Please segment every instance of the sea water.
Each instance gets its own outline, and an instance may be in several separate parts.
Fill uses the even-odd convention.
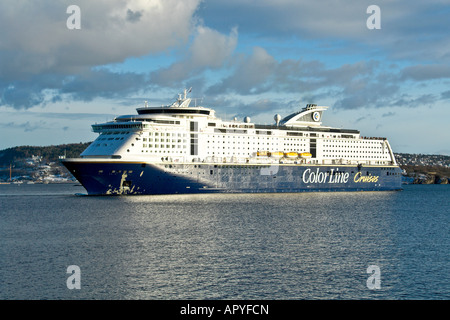
[[[405,185],[403,191],[385,192],[354,192],[279,194],[225,194],[92,197],[79,195],[86,192],[81,186],[72,184],[0,185],[0,299],[146,299],[150,300],[207,299],[444,299],[450,299],[450,267],[449,210],[450,185]]]

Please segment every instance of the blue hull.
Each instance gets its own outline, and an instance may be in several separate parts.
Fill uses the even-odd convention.
[[[310,165],[288,164],[273,165],[247,164],[160,163],[154,164],[138,162],[108,161],[90,161],[74,159],[67,159],[62,162],[84,187],[89,195],[130,194],[166,194],[211,193],[215,192],[228,193],[268,193],[322,191],[379,191],[402,190],[401,169],[396,166],[369,166],[329,165]]]

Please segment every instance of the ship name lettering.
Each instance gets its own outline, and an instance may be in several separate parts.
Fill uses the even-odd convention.
[[[354,182],[358,183],[360,182],[365,183],[369,183],[374,182],[372,183],[378,182],[379,176],[374,176],[370,174],[367,176],[362,176],[362,174],[363,173],[359,172],[355,174],[354,178]]]
[[[321,172],[318,167],[315,172],[310,169],[305,170],[303,174],[302,179],[304,183],[348,183],[349,173],[347,172],[339,172],[339,169],[331,169],[330,172]]]

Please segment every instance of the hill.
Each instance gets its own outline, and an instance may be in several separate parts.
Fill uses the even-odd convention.
[[[0,151],[0,166],[9,166],[9,165],[19,161],[19,162],[33,157],[40,157],[42,162],[56,162],[60,156],[66,155],[66,157],[77,157],[81,154],[84,149],[86,149],[90,142],[85,143],[81,143],[67,144],[52,146],[22,146],[14,147],[6,149]]]
[[[425,184],[431,184],[436,183],[441,184],[445,184],[449,183],[450,171],[450,156],[442,155],[412,154],[399,153],[395,155],[396,159],[400,166],[404,171],[404,183]]]
[[[82,152],[91,142],[86,143],[63,144],[61,145],[40,147],[38,146],[21,146],[5,149],[0,151],[0,181],[16,181],[55,182],[59,182],[76,181],[71,174],[59,161],[59,156],[74,157],[78,157]]]

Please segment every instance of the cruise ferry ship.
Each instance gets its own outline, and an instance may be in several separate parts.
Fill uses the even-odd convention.
[[[62,162],[84,187],[89,195],[161,194],[222,192],[233,193],[262,193],[321,191],[380,191],[401,189],[401,170],[396,162],[391,146],[386,138],[363,137],[358,130],[335,128],[322,125],[322,117],[328,107],[308,104],[301,110],[283,118],[277,114],[272,125],[254,124],[249,117],[228,121],[217,118],[213,109],[200,106],[191,106],[192,100],[187,89],[171,105],[155,107],[144,106],[137,109],[137,114],[117,116],[113,121],[92,125],[92,130],[99,135],[78,158],[63,159]]]

